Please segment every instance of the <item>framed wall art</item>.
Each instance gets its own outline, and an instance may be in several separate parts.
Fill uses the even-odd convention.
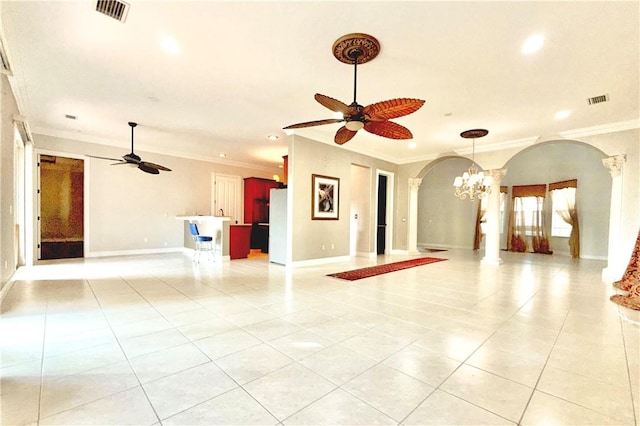
[[[312,220],[339,220],[339,188],[340,178],[312,174]]]

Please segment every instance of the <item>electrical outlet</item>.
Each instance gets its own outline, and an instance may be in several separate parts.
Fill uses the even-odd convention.
[[[169,245],[168,244],[167,242],[164,242],[164,245],[165,247]]]
[[[323,252],[325,250],[325,246],[323,243],[322,248]]]
[[[147,243],[148,242],[148,238],[144,238],[144,242]]]
[[[332,251],[335,247],[335,246],[332,242],[331,247]]]

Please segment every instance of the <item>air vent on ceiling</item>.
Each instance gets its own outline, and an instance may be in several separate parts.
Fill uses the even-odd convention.
[[[96,11],[100,12],[121,22],[125,22],[129,9],[130,5],[122,1],[116,0],[97,0],[96,7]]]
[[[609,95],[607,94],[598,96],[588,98],[588,104],[591,105],[609,101]]]

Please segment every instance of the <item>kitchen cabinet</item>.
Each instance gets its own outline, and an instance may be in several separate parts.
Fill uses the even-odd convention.
[[[281,185],[274,180],[254,177],[244,178],[244,223],[269,223],[269,205],[270,189],[277,188]]]

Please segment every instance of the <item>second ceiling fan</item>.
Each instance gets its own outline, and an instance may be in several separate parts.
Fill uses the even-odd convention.
[[[134,122],[128,122],[128,124],[131,128],[131,152],[123,156],[120,159],[116,158],[105,157],[89,155],[89,157],[115,161],[117,162],[111,165],[127,165],[134,166],[144,172],[151,174],[159,174],[160,171],[170,171],[172,170],[164,166],[142,160],[141,157],[134,153],[134,129],[138,124]]]
[[[361,128],[373,134],[392,139],[411,139],[413,136],[410,130],[403,126],[388,120],[411,114],[423,106],[424,100],[409,98],[398,98],[375,103],[367,106],[359,105],[356,99],[357,89],[357,65],[370,61],[378,55],[380,48],[379,42],[372,36],[360,33],[352,33],[339,38],[333,45],[333,55],[341,62],[354,65],[354,98],[352,103],[348,105],[336,99],[317,93],[314,97],[319,103],[332,111],[343,114],[343,118],[334,118],[300,123],[287,126],[283,129],[295,129],[335,123],[345,122],[345,125],[338,130],[334,138],[335,143],[342,145],[352,139]]]

